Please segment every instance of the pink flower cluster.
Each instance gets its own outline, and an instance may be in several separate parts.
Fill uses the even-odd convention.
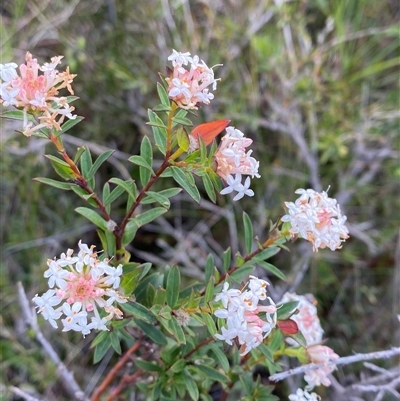
[[[58,259],[48,261],[48,268],[43,275],[48,279],[49,290],[41,296],[36,295],[33,300],[42,316],[50,322],[53,327],[58,328],[56,320],[64,317],[61,321],[64,331],[72,330],[82,332],[83,335],[89,334],[92,329],[107,330],[106,323],[114,317],[121,318],[123,313],[112,304],[116,303],[124,303],[128,301],[118,291],[122,269],[122,264],[115,268],[110,266],[107,259],[100,261],[94,251],[94,246],[89,247],[79,240],[79,252],[75,255],[71,248]],[[91,320],[89,324],[88,320],[89,316]]]
[[[217,81],[214,77],[213,69],[208,67],[203,60],[196,55],[192,57],[189,52],[182,53],[173,49],[173,53],[167,58],[172,62],[174,68],[171,76],[166,78],[168,85],[168,96],[180,107],[184,109],[197,109],[199,103],[209,104],[214,97],[209,91],[209,86],[212,85],[212,90],[216,90]],[[188,66],[187,70],[184,66]]]
[[[340,207],[335,199],[330,198],[325,191],[319,193],[311,189],[299,189],[294,192],[301,195],[295,202],[284,202],[289,212],[280,220],[290,223],[291,227],[289,231],[292,237],[296,237],[299,235],[313,244],[313,249],[316,253],[320,247],[322,249],[328,247],[333,251],[342,247],[342,243],[348,238],[348,229],[344,224],[347,218],[341,214]]]
[[[277,316],[275,303],[267,295],[267,286],[270,284],[264,280],[251,276],[247,286],[248,290],[229,289],[229,284],[225,282],[221,293],[216,296],[215,301],[221,301],[224,307],[223,309],[219,309],[214,312],[215,316],[226,319],[227,326],[221,328],[222,334],[215,335],[218,339],[226,341],[231,346],[234,339],[240,347],[241,355],[245,355],[252,349],[260,345],[276,325]],[[269,306],[258,305],[261,300],[268,300]],[[261,319],[258,315],[260,313],[265,313],[266,321]]]
[[[280,303],[285,303],[293,301],[297,301],[298,303],[297,307],[298,313],[291,316],[291,320],[294,320],[297,324],[299,329],[304,336],[308,345],[319,343],[322,341],[324,331],[321,326],[317,313],[316,302],[312,294],[308,294],[305,296],[292,293],[285,293]],[[287,338],[287,342],[292,345],[298,344],[291,338]]]
[[[24,115],[23,128],[23,132],[26,136],[30,136],[34,132],[42,128],[54,128],[60,131],[60,127],[66,116],[71,120],[77,117],[71,113],[75,109],[69,105],[66,97],[58,97],[60,89],[66,88],[70,94],[74,93],[70,85],[76,75],[70,74],[68,66],[65,72],[59,72],[56,68],[63,56],[53,57],[50,63],[44,63],[41,67],[28,51],[26,55],[26,64],[22,64],[19,68],[20,76],[17,72],[17,64],[13,63],[0,64],[0,91],[1,103],[6,106],[11,105],[23,110]],[[39,124],[34,127],[32,122],[28,122],[28,113],[32,114],[40,120]]]
[[[298,312],[290,317],[297,323],[299,329],[304,336],[307,344],[306,350],[308,358],[311,363],[322,363],[325,365],[317,369],[306,371],[304,378],[308,384],[306,388],[310,390],[319,385],[329,386],[331,383],[328,376],[335,369],[335,365],[331,365],[328,363],[340,357],[330,348],[320,344],[323,340],[323,330],[321,326],[320,321],[317,315],[317,309],[315,305],[315,300],[311,294],[305,296],[287,293],[283,297],[281,302],[286,303],[292,301],[299,301],[297,308]],[[293,346],[297,344],[292,339],[288,338],[286,341]]]
[[[253,143],[252,139],[246,138],[241,131],[233,127],[226,127],[227,134],[221,140],[221,142],[214,156],[217,167],[216,172],[228,184],[220,193],[224,195],[236,191],[237,193],[233,199],[235,201],[240,199],[245,195],[253,197],[254,193],[250,188],[250,178],[261,177],[258,173],[259,163],[256,159],[251,156],[253,150],[245,151]],[[242,175],[247,175],[244,184],[242,184]]]

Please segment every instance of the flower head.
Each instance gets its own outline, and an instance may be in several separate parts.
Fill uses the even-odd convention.
[[[316,386],[322,385],[326,386],[330,386],[331,382],[328,375],[336,369],[336,365],[328,363],[339,358],[339,356],[330,348],[326,346],[317,344],[317,345],[308,346],[306,349],[307,355],[311,363],[322,364],[325,365],[317,369],[306,371],[304,378],[308,384],[306,388],[307,390],[311,390]]]
[[[295,202],[284,202],[289,212],[280,220],[290,223],[291,227],[289,231],[292,237],[299,235],[313,244],[313,250],[316,252],[320,248],[329,248],[333,251],[340,248],[342,243],[348,238],[348,229],[344,224],[347,218],[341,214],[340,207],[335,199],[328,197],[327,192],[319,193],[311,189],[299,189],[294,192],[301,195]]]
[[[233,200],[240,200],[244,195],[253,196],[254,192],[250,189],[250,178],[261,177],[258,173],[259,162],[251,156],[252,150],[246,151],[246,148],[252,144],[252,140],[245,137],[241,131],[233,127],[226,127],[227,134],[221,140],[221,142],[214,156],[215,161],[217,166],[216,171],[219,176],[228,184],[221,192],[221,194],[227,194],[236,191],[237,193]],[[248,176],[242,185],[242,175]]]
[[[209,88],[212,85],[212,90],[216,90],[217,81],[214,77],[213,69],[208,67],[202,59],[201,62],[198,56],[191,56],[189,52],[183,53],[173,50],[173,52],[167,59],[172,61],[173,69],[172,75],[166,78],[168,85],[168,96],[180,107],[184,109],[197,109],[199,103],[209,104],[214,97]]]
[[[107,330],[106,323],[115,316],[120,317],[122,313],[119,309],[113,306],[114,302],[123,303],[128,302],[118,291],[122,269],[122,264],[115,268],[109,265],[108,259],[100,261],[94,251],[94,246],[89,247],[80,241],[78,245],[80,250],[76,256],[70,248],[66,253],[62,253],[60,259],[48,260],[48,270],[43,274],[48,280],[50,289],[41,296],[36,295],[32,300],[37,306],[38,310],[53,326],[57,328],[56,320],[60,319],[65,331],[73,330],[82,332],[83,336],[90,333],[91,329]],[[107,316],[100,316],[101,309],[105,312]],[[92,323],[87,323],[90,317]]]
[[[70,74],[68,66],[65,72],[61,72],[56,69],[57,65],[61,63],[62,56],[54,57],[51,59],[51,63],[44,63],[41,67],[28,51],[26,55],[26,64],[21,64],[18,75],[16,63],[0,64],[0,103],[6,106],[12,105],[22,110],[24,114],[23,132],[26,136],[30,136],[34,132],[42,128],[54,128],[60,131],[60,126],[67,116],[70,120],[77,117],[71,114],[74,108],[69,105],[66,97],[59,97],[59,91],[64,88],[68,90],[70,94],[74,93],[70,85],[76,75]],[[28,113],[33,114],[41,121],[38,125],[33,126],[32,122],[28,122]]]
[[[298,313],[291,316],[291,319],[297,323],[299,329],[304,336],[308,346],[321,342],[323,337],[323,330],[321,326],[320,321],[317,315],[317,309],[314,302],[312,302],[312,294],[305,296],[292,293],[285,293],[281,301],[283,304],[292,301],[297,301],[299,302],[296,308],[298,309]],[[298,344],[292,339],[287,337],[286,341],[292,345]]]
[[[240,346],[241,355],[245,355],[252,349],[260,345],[276,325],[277,316],[275,303],[266,294],[266,289],[269,284],[264,280],[259,279],[251,275],[248,285],[248,290],[241,291],[237,289],[229,289],[229,284],[225,281],[222,292],[216,296],[215,301],[222,301],[224,308],[216,310],[214,314],[220,318],[226,319],[227,325],[221,329],[222,333],[215,336],[219,339],[225,341],[232,346],[232,340],[236,340]],[[260,305],[259,301],[267,300],[270,305]],[[265,313],[264,320],[258,315]]]
[[[308,391],[300,389],[297,389],[296,393],[294,394],[289,395],[289,400],[292,401],[318,401],[322,398],[320,396],[313,392],[314,393],[309,393]]]

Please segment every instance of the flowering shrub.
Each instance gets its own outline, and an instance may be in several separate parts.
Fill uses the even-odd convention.
[[[259,162],[252,156],[252,140],[229,124],[230,120],[211,121],[192,128],[189,111],[211,103],[217,84],[213,71],[197,56],[174,51],[169,58],[172,68],[157,86],[160,103],[147,112],[154,137],[143,136],[139,154],[128,158],[139,170],[137,181],[115,177],[106,182],[100,192],[95,186],[95,174],[113,153],[105,150],[94,162],[87,147],[71,157],[62,144],[62,135],[83,119],[72,114],[74,97],[61,97],[59,91],[65,89],[73,94],[71,84],[75,75],[55,69],[63,57],[56,57],[40,66],[29,52],[18,76],[16,63],[0,64],[2,104],[19,109],[4,112],[3,116],[23,121],[23,134],[49,139],[60,156],[48,156],[61,181],[40,177],[35,180],[62,190],[71,190],[87,202],[87,207],[79,207],[75,210],[95,225],[101,244],[101,253],[79,241],[79,252],[69,249],[57,259],[49,259],[44,274],[50,288],[42,295],[32,298],[37,310],[56,330],[60,320],[64,331],[79,331],[84,336],[102,330],[94,341],[94,362],[100,361],[110,348],[123,355],[121,362],[134,355],[135,373],[120,380],[113,390],[109,387],[124,363],[118,363],[91,397],[96,401],[107,391],[114,400],[123,392],[127,395],[135,388],[142,392],[146,400],[210,399],[209,392],[214,381],[220,382],[226,394],[240,389],[246,400],[277,400],[272,388],[252,378],[251,370],[258,364],[266,366],[272,374],[282,370],[281,357],[296,357],[302,364],[317,363],[323,365],[304,373],[308,389],[289,396],[290,401],[317,400],[319,396],[307,392],[318,385],[330,386],[328,375],[334,370],[333,362],[339,357],[330,348],[322,344],[322,330],[315,305],[303,296],[288,294],[274,301],[268,291],[269,282],[251,274],[258,265],[272,278],[286,279],[281,270],[267,261],[282,249],[287,241],[299,237],[312,242],[314,251],[325,248],[338,249],[348,237],[348,231],[336,200],[311,189],[295,191],[301,196],[294,202],[286,202],[287,215],[277,219],[263,241],[255,237],[250,217],[243,212],[245,254],[232,255],[229,248],[224,254],[224,270],[218,271],[210,254],[204,267],[205,280],[185,287],[178,266],[164,266],[160,272],[149,264],[132,261],[126,248],[134,239],[139,228],[168,212],[171,198],[184,189],[196,203],[201,200],[198,177],[211,201],[216,203],[221,195],[233,194],[233,202],[255,194],[250,187],[252,177],[259,177]],[[111,204],[118,199],[120,203],[127,198],[124,217],[115,216]],[[157,169],[153,168],[154,150],[162,160]],[[156,184],[164,179],[168,188],[160,190]],[[226,134],[218,141],[218,137],[225,128]],[[172,179],[180,188],[171,185]]]

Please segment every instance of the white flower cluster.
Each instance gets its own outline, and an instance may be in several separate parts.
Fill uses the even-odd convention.
[[[241,355],[245,355],[252,349],[260,345],[276,325],[277,316],[275,304],[271,298],[267,296],[267,286],[270,284],[264,280],[251,276],[247,286],[248,290],[229,289],[229,284],[225,282],[221,293],[216,296],[215,301],[222,301],[224,308],[216,310],[214,313],[217,317],[226,319],[228,325],[221,328],[222,334],[215,335],[218,339],[226,341],[230,345],[232,345],[232,340],[236,340],[240,347]],[[259,301],[268,300],[269,306],[259,305]],[[257,314],[265,312],[266,321],[261,319]]]
[[[316,302],[312,295],[308,294],[307,296],[299,295],[292,293],[285,293],[280,303],[285,303],[293,301],[298,301],[297,307],[298,313],[291,316],[290,320],[294,320],[297,324],[299,329],[304,336],[307,344],[308,345],[319,343],[322,341],[324,331],[321,326],[317,313]],[[292,345],[298,344],[292,339],[287,337],[286,341]]]
[[[234,191],[237,193],[233,199],[235,201],[240,199],[245,195],[253,197],[254,193],[250,188],[250,178],[261,177],[258,173],[259,163],[256,159],[251,156],[253,150],[245,151],[253,143],[252,139],[246,138],[241,131],[233,127],[226,127],[227,134],[221,140],[221,142],[214,156],[217,167],[216,171],[219,176],[226,181],[227,185],[221,192],[222,195],[230,193]],[[242,185],[242,175],[248,176]]]
[[[122,270],[122,264],[115,268],[109,265],[107,259],[100,261],[94,251],[94,246],[89,247],[79,240],[79,251],[76,256],[71,248],[58,259],[47,261],[48,267],[43,276],[48,278],[49,290],[41,296],[36,295],[33,300],[43,317],[50,322],[53,327],[58,328],[57,321],[64,316],[61,320],[63,331],[73,330],[81,332],[85,337],[92,329],[107,330],[106,323],[114,317],[121,318],[123,313],[117,308],[112,305],[116,302],[121,303],[128,302],[118,291]],[[104,310],[107,316],[101,316],[98,309]],[[92,320],[88,322],[89,316]]]
[[[293,394],[289,395],[289,400],[292,401],[318,401],[322,398],[320,396],[313,392],[314,393],[309,393],[308,391],[300,389],[297,389],[296,394]]]
[[[319,193],[311,189],[299,189],[294,192],[301,195],[295,202],[284,202],[289,212],[280,219],[284,222],[289,222],[291,226],[290,233],[293,237],[299,235],[313,244],[313,250],[318,252],[318,247],[322,249],[327,247],[333,250],[341,248],[341,243],[345,241],[348,237],[348,229],[344,224],[347,218],[341,214],[340,207],[335,199],[330,198],[325,191]]]
[[[23,110],[24,114],[23,128],[23,132],[26,136],[30,136],[34,132],[44,127],[49,128],[61,129],[61,124],[67,116],[70,119],[75,119],[76,115],[71,114],[75,107],[70,106],[66,97],[58,97],[60,89],[65,88],[72,94],[74,93],[70,85],[76,75],[70,74],[68,66],[65,72],[59,72],[56,67],[60,63],[63,56],[59,56],[51,58],[51,63],[44,63],[41,67],[28,51],[26,55],[26,64],[22,64],[19,68],[20,76],[17,72],[17,63],[12,63],[0,64],[0,102],[5,106],[12,105]],[[33,113],[39,116],[40,124],[33,127],[31,122],[28,123],[27,112]]]
[[[212,85],[212,90],[216,90],[217,81],[214,77],[213,69],[208,67],[203,60],[196,55],[192,57],[189,52],[181,53],[173,49],[173,53],[167,58],[172,62],[174,68],[171,77],[166,78],[168,85],[168,94],[170,98],[176,102],[178,106],[184,109],[197,109],[197,103],[201,103],[209,104],[214,97],[213,93],[209,93],[209,86]],[[184,68],[189,65],[189,69]]]

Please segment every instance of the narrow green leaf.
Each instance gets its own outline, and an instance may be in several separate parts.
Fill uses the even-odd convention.
[[[161,215],[167,212],[167,209],[161,207],[157,207],[146,211],[135,217],[135,221],[138,223],[139,227],[149,223],[154,220]]]
[[[285,281],[287,279],[284,273],[279,270],[278,268],[271,264],[267,262],[259,260],[259,261],[256,262],[258,265],[262,267],[266,270],[270,272],[279,278]]]
[[[202,316],[209,332],[214,337],[217,332],[217,329],[215,325],[215,323],[213,319],[209,314],[205,313],[201,315]]]
[[[166,145],[167,131],[165,126],[162,121],[157,115],[156,113],[149,109],[148,112],[149,119],[149,123],[152,124],[156,123],[159,124],[159,127],[155,126],[152,126],[153,134],[154,134],[155,142],[157,147],[164,156],[166,152]]]
[[[254,236],[252,223],[247,213],[243,211],[243,222],[244,226],[245,242],[245,246],[247,254],[250,254],[252,250],[253,240]]]
[[[210,171],[212,172],[209,172],[209,178],[210,178],[212,182],[216,192],[219,193],[223,190],[221,179],[214,171]]]
[[[75,119],[69,119],[61,126],[62,130],[57,132],[57,136],[58,136],[66,132],[79,123],[85,118],[77,115]]]
[[[241,283],[242,279],[250,274],[254,271],[254,266],[245,266],[241,267],[230,275],[231,279],[238,283]]]
[[[89,180],[94,177],[95,174],[103,163],[114,153],[114,150],[108,150],[103,153],[97,158],[95,162],[91,167],[87,175],[86,179]]]
[[[136,219],[135,218],[131,218],[127,224],[123,235],[122,242],[123,247],[124,247],[131,243],[132,241],[136,235],[137,231],[140,226]]]
[[[209,343],[209,348],[212,350],[218,361],[223,370],[227,373],[230,371],[230,367],[228,359],[225,354],[218,346],[216,343],[211,343],[210,345]]]
[[[171,308],[175,308],[176,305],[178,300],[179,295],[180,283],[180,279],[181,281],[179,269],[176,265],[171,268],[171,269],[168,275],[166,288],[167,292],[167,303]]]
[[[156,343],[160,345],[167,345],[167,339],[165,336],[158,328],[151,324],[145,322],[141,320],[138,320],[134,322],[136,323],[136,324],[143,332],[146,335],[152,340]]]
[[[207,284],[205,293],[204,300],[206,303],[210,302],[214,297],[214,287],[215,279],[213,275],[208,281]]]
[[[86,191],[77,185],[74,185],[70,187],[73,191],[83,199],[89,203],[89,205],[90,205],[96,208],[98,207],[97,203],[92,199],[93,194],[88,194],[87,191]]]
[[[151,311],[144,306],[138,303],[134,302],[130,302],[126,303],[121,303],[120,306],[125,312],[133,316],[137,319],[143,320],[144,321],[148,323],[155,323],[156,321],[155,317]]]
[[[80,214],[86,218],[94,224],[105,231],[107,230],[107,223],[98,213],[91,209],[84,207],[79,207],[75,209],[76,212]]]
[[[110,336],[111,344],[116,353],[120,355],[121,354],[121,350],[120,341],[116,330],[110,332]]]
[[[143,159],[147,164],[151,167],[149,171],[148,167],[140,166],[140,179],[143,186],[144,186],[149,182],[150,178],[153,173],[152,165],[153,163],[153,155],[151,142],[147,136],[144,136],[141,143],[141,147],[140,154]]]
[[[64,190],[71,190],[71,186],[76,184],[61,182],[51,179],[43,177],[35,177],[37,178],[33,178],[33,180],[37,181],[56,188]]]
[[[141,369],[145,371],[156,372],[161,373],[163,369],[162,368],[162,367],[155,363],[146,361],[139,359],[135,358],[135,364]]]
[[[110,183],[113,183],[123,188],[129,195],[131,197],[136,200],[137,192],[137,191],[135,183],[133,180],[127,180],[125,181],[121,179],[114,177],[109,180]]]
[[[106,206],[108,206],[117,199],[124,193],[124,188],[120,186],[118,186],[114,188],[111,193],[110,193],[104,198],[103,196],[103,204]]]
[[[277,306],[277,318],[280,320],[285,320],[290,318],[290,317],[296,309],[297,305],[298,305],[299,301],[291,301]]]
[[[280,250],[280,248],[276,246],[274,246],[265,249],[258,254],[253,257],[252,259],[253,261],[266,260],[272,257],[277,254]]]
[[[200,365],[196,365],[196,368],[204,373],[207,377],[212,378],[212,380],[219,382],[223,382],[226,383],[230,381],[228,377],[217,370],[206,365],[202,365],[198,364]]]
[[[171,111],[171,106],[167,106],[162,104],[159,104],[152,108],[152,110],[156,112],[160,112],[164,111],[167,112]]]
[[[178,146],[186,152],[188,151],[190,144],[189,138],[188,135],[185,130],[181,127],[177,130],[176,134],[176,138],[178,143]]]
[[[197,385],[192,376],[192,375],[186,367],[184,370],[185,382],[189,395],[193,401],[198,401],[199,399],[199,391]]]
[[[147,170],[152,174],[154,175],[154,172],[151,165],[141,156],[137,155],[133,155],[135,156],[131,156],[128,160],[133,163],[140,166]]]
[[[303,347],[307,347],[307,342],[303,334],[299,331],[299,332],[295,334],[290,335],[288,336],[297,342],[297,343]]]
[[[127,296],[131,295],[138,283],[140,277],[142,273],[142,269],[137,266],[136,266],[132,269],[128,269],[129,266],[125,265],[124,264],[123,271],[124,273],[121,282],[121,286],[124,291],[124,295]]]
[[[192,126],[193,124],[191,120],[187,118],[176,115],[172,119],[173,123],[173,127],[179,124],[187,126]]]
[[[149,204],[157,202],[161,204],[164,207],[168,209],[170,208],[170,203],[169,199],[165,196],[157,192],[149,191],[146,192],[146,196],[141,202],[141,204]]]
[[[265,344],[261,343],[257,348],[258,350],[262,352],[265,357],[272,363],[274,363],[274,360],[272,352],[270,350]]]
[[[77,178],[76,177],[73,171],[66,162],[54,156],[50,155],[45,155],[45,157],[49,159],[52,166],[57,174],[62,178],[66,180],[69,180]]]
[[[161,83],[157,83],[157,90],[161,103],[165,106],[171,107],[170,106],[170,102],[169,97],[165,89]]]
[[[92,159],[89,147],[85,146],[85,152],[83,152],[81,157],[80,160],[81,169],[82,175],[86,178],[92,166]]]
[[[95,364],[101,360],[111,347],[111,337],[108,335],[103,338],[103,339],[96,347],[94,353],[93,359],[93,363]]]
[[[188,178],[182,170],[178,167],[173,166],[168,169],[171,169],[174,180],[180,185],[181,185],[184,190],[198,203],[199,203],[200,199],[200,194],[196,186],[193,186],[188,179]]]
[[[203,184],[206,190],[208,196],[213,203],[216,203],[216,196],[215,192],[214,187],[211,180],[207,174],[205,174],[202,178]]]

